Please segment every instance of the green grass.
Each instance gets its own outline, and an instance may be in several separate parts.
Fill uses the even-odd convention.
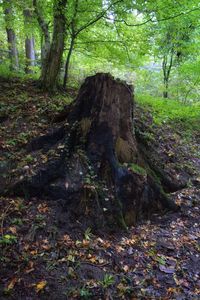
[[[22,66],[19,70],[13,71],[11,71],[9,67],[9,62],[7,61],[1,64],[0,65],[0,77],[7,79],[17,78],[23,81],[24,80],[30,79],[37,80],[39,79],[40,72],[38,67],[33,67],[33,73],[29,74],[25,74],[24,72],[24,68]]]
[[[139,105],[148,109],[151,111],[153,117],[153,121],[155,125],[169,124],[180,127],[186,133],[190,133],[194,131],[199,131],[200,125],[200,101],[193,104],[184,104],[179,101],[171,99],[165,99],[151,96],[147,95],[137,95],[136,101]]]

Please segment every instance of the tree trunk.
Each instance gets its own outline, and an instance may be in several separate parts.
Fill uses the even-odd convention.
[[[54,24],[52,40],[51,44],[50,49],[47,54],[43,66],[42,70],[41,79],[42,87],[47,90],[51,91],[56,89],[56,86],[58,81],[58,77],[61,65],[63,52],[64,50],[65,28],[66,24],[65,13],[64,15],[66,4],[67,4],[67,0],[61,0],[57,6],[55,4],[54,19]]]
[[[82,222],[87,221],[87,226],[96,227],[108,226],[113,227],[117,225],[125,228],[136,223],[141,217],[148,217],[150,213],[162,209],[176,209],[176,205],[166,196],[158,182],[152,176],[148,164],[138,151],[138,147],[134,132],[133,115],[134,109],[132,88],[123,82],[116,80],[108,74],[98,74],[86,79],[80,90],[76,100],[69,110],[65,125],[50,135],[39,137],[31,143],[30,149],[35,151],[41,148],[49,154],[55,153],[49,158],[48,162],[36,171],[32,171],[36,174],[23,179],[15,184],[13,189],[15,193],[23,193],[31,195],[45,195],[49,198],[64,200],[64,208],[72,214],[73,218],[78,219]]]
[[[65,66],[65,70],[63,84],[63,88],[66,88],[69,74],[69,70],[70,60],[72,53],[74,45],[75,38],[72,37],[70,44],[70,47],[68,52]]]
[[[164,81],[164,85],[163,98],[168,98],[168,89],[169,85],[168,82],[168,78],[165,78]]]
[[[11,0],[4,0],[3,4],[4,4],[5,9],[4,11],[5,15],[5,19],[7,36],[8,45],[10,62],[10,69],[13,70],[18,70],[19,68],[19,63],[17,47],[16,38],[15,33],[12,27],[13,18],[12,5]]]
[[[41,74],[43,74],[45,72],[46,64],[46,60],[48,56],[50,50],[51,42],[50,34],[49,30],[49,26],[47,22],[45,20],[41,13],[41,11],[38,7],[37,0],[33,0],[33,5],[37,20],[41,30],[41,69],[42,70]]]
[[[168,94],[169,82],[171,71],[173,65],[173,61],[174,51],[173,46],[172,48],[168,54],[164,55],[162,63],[163,77],[164,89],[163,94],[163,98],[168,98],[169,95]],[[169,58],[169,63],[168,61]]]
[[[33,73],[33,68],[35,65],[35,51],[34,42],[34,38],[30,32],[29,31],[26,35],[25,44],[25,52],[26,56],[25,71],[27,74]],[[25,24],[28,28],[30,31],[30,26],[32,17],[32,13],[31,13],[30,9],[25,9],[24,12]]]

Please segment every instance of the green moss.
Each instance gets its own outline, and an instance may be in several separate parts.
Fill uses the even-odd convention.
[[[130,163],[130,167],[132,171],[140,175],[141,175],[145,176],[147,173],[145,169],[140,166],[136,164],[132,163],[131,165]]]

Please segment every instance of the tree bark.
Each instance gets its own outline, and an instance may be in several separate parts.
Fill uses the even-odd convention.
[[[169,80],[173,63],[173,59],[174,53],[173,47],[168,54],[164,55],[162,64],[163,76],[164,89],[163,94],[163,98],[168,98]],[[169,61],[168,63],[168,59],[169,57]]]
[[[67,0],[61,0],[58,4],[56,0],[55,2],[54,9],[54,24],[52,40],[50,48],[46,56],[42,71],[41,78],[42,87],[48,91],[52,91],[56,89],[56,86],[58,82],[58,77],[61,65],[63,52],[64,50],[65,29],[66,25],[65,10],[67,4]]]
[[[51,134],[38,138],[31,143],[30,148],[35,151],[41,148],[49,153],[55,153],[34,175],[23,179],[15,184],[13,189],[15,193],[23,193],[31,195],[39,195],[43,194],[52,199],[64,199],[64,208],[70,212],[74,218],[87,221],[88,226],[94,227],[107,226],[111,227],[120,226],[125,228],[136,223],[137,220],[143,217],[148,217],[150,213],[162,209],[176,209],[176,205],[167,197],[162,188],[149,171],[149,165],[139,151],[134,131],[133,117],[134,109],[132,88],[123,82],[116,80],[108,74],[99,74],[88,77],[82,86],[75,102],[69,109],[66,124]]]
[[[11,0],[4,0],[3,5],[4,3],[5,10],[4,8],[5,18],[6,28],[8,45],[10,62],[10,70],[18,70],[19,68],[19,61],[17,48],[16,37],[14,30],[12,27],[13,17],[12,7],[12,3]]]
[[[51,43],[51,39],[49,29],[49,27],[47,23],[43,17],[38,7],[37,0],[33,0],[33,4],[37,20],[40,27],[42,33],[41,40],[41,74],[45,73],[46,61],[47,58],[50,50]],[[42,76],[43,78],[43,75]]]
[[[33,73],[33,68],[35,65],[35,43],[33,35],[29,32],[26,34],[25,45],[25,52],[26,56],[25,71],[28,75],[29,74]],[[26,9],[24,10],[24,14],[25,26],[27,26],[29,30],[30,28],[30,27],[32,16],[30,9]]]
[[[70,47],[68,52],[65,66],[65,70],[63,83],[63,87],[64,89],[66,88],[69,75],[69,70],[70,60],[72,53],[74,45],[75,38],[72,37],[70,44]]]

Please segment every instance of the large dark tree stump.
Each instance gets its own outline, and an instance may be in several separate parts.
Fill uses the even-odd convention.
[[[14,193],[25,193],[31,195],[39,195],[43,194],[52,199],[63,199],[65,209],[69,211],[78,219],[87,219],[90,226],[119,225],[123,227],[134,224],[141,217],[146,217],[152,212],[159,209],[176,209],[175,204],[166,196],[144,158],[139,152],[134,132],[133,115],[133,92],[131,87],[107,74],[98,74],[87,78],[81,87],[76,101],[69,109],[65,125],[47,136],[38,138],[31,143],[30,147],[33,151],[42,148],[46,149],[48,156],[48,151],[53,149],[55,155],[49,159],[48,163],[41,166],[34,175],[24,178],[15,184]]]

